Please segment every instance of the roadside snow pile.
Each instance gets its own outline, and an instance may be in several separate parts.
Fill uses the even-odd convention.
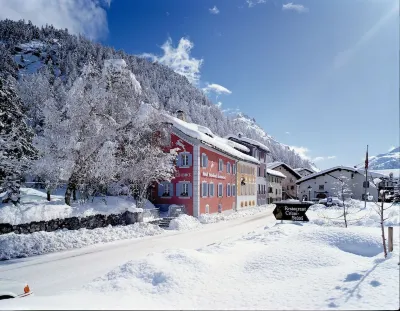
[[[80,309],[161,309],[187,310],[192,309],[214,310],[212,309],[259,310],[271,309],[276,310],[300,309],[323,310],[332,309],[399,310],[399,270],[398,266],[399,250],[399,227],[395,228],[394,252],[385,260],[382,251],[378,246],[380,237],[380,228],[371,228],[351,227],[346,229],[334,227],[323,227],[311,224],[298,225],[283,223],[270,228],[258,229],[240,238],[231,239],[221,243],[215,243],[198,250],[182,249],[172,249],[130,261],[95,279],[78,291],[66,292],[61,295],[11,300],[0,303],[0,308],[9,309],[71,309],[79,303]]]
[[[180,214],[179,217],[172,219],[169,225],[169,229],[182,231],[185,230],[191,230],[202,226],[198,219],[195,218],[191,216],[184,214]]]
[[[352,200],[350,201],[346,201],[347,221],[349,226],[357,226],[376,227],[380,226],[380,217],[377,212],[381,207],[372,202],[367,202],[366,208],[364,210],[364,201]],[[307,214],[311,224],[312,223],[324,226],[344,226],[343,211],[343,207],[335,206],[327,207],[321,204],[316,204],[309,207]],[[384,208],[389,208],[384,212],[385,226],[400,226],[400,206],[393,205],[390,203],[384,203]]]
[[[227,213],[205,214],[200,215],[198,219],[203,224],[216,223],[222,221],[226,221],[249,216],[259,213],[274,209],[276,205],[272,204],[267,205],[259,206],[258,206],[241,210],[240,210],[236,212]]]
[[[98,228],[91,230],[85,229],[73,230],[60,230],[52,232],[46,232],[42,231],[29,234],[19,234],[11,233],[0,236],[0,260],[33,256],[87,246],[92,244],[105,243],[119,240],[136,238],[161,234],[164,230],[155,225],[144,223],[136,223],[132,225]]]
[[[136,202],[133,198],[126,196],[116,196],[96,197],[84,203],[74,202],[71,207],[64,203],[64,196],[58,195],[52,195],[50,202],[46,200],[46,193],[39,190],[28,188],[21,188],[21,204],[16,206],[11,203],[7,204],[0,204],[0,223],[8,223],[15,225],[25,223],[29,223],[33,221],[46,221],[57,218],[80,217],[84,217],[99,214],[120,214],[127,210],[133,212],[139,212],[143,210],[136,207]],[[154,205],[146,199],[145,206],[146,209],[154,209]]]

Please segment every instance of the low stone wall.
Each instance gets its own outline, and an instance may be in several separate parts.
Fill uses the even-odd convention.
[[[46,221],[33,222],[24,224],[13,225],[6,223],[0,223],[0,235],[13,232],[17,234],[28,234],[39,231],[45,231],[49,232],[61,229],[76,230],[83,228],[89,229],[93,229],[101,227],[123,225],[128,225],[143,221],[143,214],[140,212],[131,212],[127,211],[121,214],[116,214],[104,215],[100,214],[84,217],[75,217],[60,219],[59,218]]]

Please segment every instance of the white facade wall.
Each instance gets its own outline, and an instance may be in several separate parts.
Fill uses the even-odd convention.
[[[363,182],[365,181],[365,177],[363,174],[357,173],[351,171],[343,170],[336,170],[328,174],[316,176],[315,179],[311,179],[304,181],[299,184],[299,197],[301,198],[305,195],[309,196],[309,192],[308,187],[311,186],[311,199],[316,198],[318,193],[325,192],[326,197],[333,196],[338,196],[341,200],[340,187],[337,183],[340,182],[329,175],[339,178],[342,176],[348,177],[348,181],[346,186],[352,194],[352,198],[361,200],[364,193]],[[377,199],[378,192],[376,188],[375,188],[370,181],[370,186],[367,190],[367,192],[375,198],[373,199]],[[345,195],[345,199],[349,197],[349,195]],[[323,190],[319,187],[323,185]]]

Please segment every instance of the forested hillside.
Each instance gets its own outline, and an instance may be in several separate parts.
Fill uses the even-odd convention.
[[[215,133],[222,136],[232,133],[242,132],[246,136],[266,144],[271,150],[271,160],[285,162],[294,167],[310,167],[310,163],[285,146],[276,141],[270,136],[251,119],[241,114],[227,116],[199,89],[194,86],[183,76],[160,64],[151,62],[143,58],[125,53],[89,40],[83,37],[69,34],[67,29],[63,30],[58,30],[51,26],[37,27],[28,22],[20,21],[2,20],[0,24],[0,60],[1,76],[12,74],[17,80],[17,89],[31,126],[35,129],[36,133],[40,133],[43,120],[41,113],[41,104],[52,97],[62,99],[81,75],[86,65],[90,64],[102,71],[106,60],[115,59],[123,59],[126,64],[126,69],[132,72],[142,91],[137,94],[139,102],[147,103],[159,109],[173,113],[179,108],[187,113],[188,120],[208,127]]]

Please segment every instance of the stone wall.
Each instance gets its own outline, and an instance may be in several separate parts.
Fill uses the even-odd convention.
[[[61,229],[76,230],[83,228],[89,229],[93,229],[101,227],[123,225],[128,225],[143,221],[143,214],[140,212],[131,212],[127,211],[121,214],[116,214],[104,215],[100,214],[84,217],[75,217],[60,219],[59,218],[46,221],[33,222],[24,224],[13,225],[5,223],[0,223],[0,235],[13,232],[17,234],[27,234],[39,231],[45,231],[49,232]]]

